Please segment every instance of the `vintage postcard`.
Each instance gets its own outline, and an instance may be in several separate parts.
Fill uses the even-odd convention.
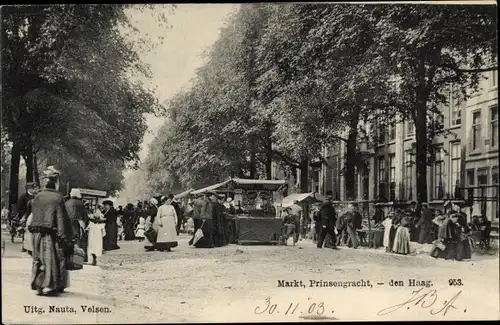
[[[2,324],[50,324],[413,321],[499,320],[499,166],[497,4],[491,1],[371,2],[317,3],[19,5],[1,6],[1,177],[2,255],[1,260]]]

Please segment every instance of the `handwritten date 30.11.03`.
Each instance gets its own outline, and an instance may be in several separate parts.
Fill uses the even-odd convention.
[[[274,315],[278,314],[287,315],[320,316],[334,313],[333,309],[328,309],[324,302],[313,302],[310,297],[307,303],[291,302],[287,304],[281,305],[272,302],[270,297],[265,299],[265,303],[254,308],[254,314],[259,315],[265,315],[263,314]]]

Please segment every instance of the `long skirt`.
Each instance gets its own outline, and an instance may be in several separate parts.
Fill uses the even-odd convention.
[[[163,217],[160,219],[163,227],[158,227],[158,233],[157,240],[155,245],[155,249],[162,250],[167,250],[178,246],[177,230],[175,220],[173,215],[169,217]]]
[[[457,241],[453,240],[444,240],[443,244],[444,244],[446,249],[442,250],[434,245],[432,250],[430,254],[432,257],[445,259],[448,260],[456,260],[457,258],[457,248],[458,244]]]
[[[130,222],[124,224],[124,240],[129,241],[129,240],[133,240],[135,239],[134,224]]]
[[[432,226],[433,225],[422,225],[420,229],[419,228],[419,233],[418,242],[421,244],[432,244],[435,239],[434,236],[434,230]]]
[[[40,291],[45,288],[49,288],[56,291],[61,291],[69,286],[69,275],[66,268],[64,251],[62,245],[56,240],[55,235],[43,233],[32,233],[33,243],[33,251],[32,255],[33,259],[31,285],[32,290]]]
[[[106,232],[106,234],[104,238],[104,250],[106,251],[119,249],[120,248],[117,244],[118,236],[118,228],[116,222],[106,224],[105,228]]]
[[[410,253],[410,232],[408,228],[401,226],[396,230],[392,251],[395,253],[406,255]]]
[[[392,252],[392,248],[393,249],[396,232],[396,227],[393,225],[392,225],[389,232],[389,244],[386,248],[386,251],[391,252]]]
[[[456,251],[456,259],[459,261],[466,259],[471,259],[471,255],[472,255],[470,244],[468,239],[464,239],[457,242]]]
[[[214,237],[213,239],[214,228],[213,223],[211,219],[204,219],[203,227],[200,228],[202,229],[204,236],[198,241],[193,245],[197,248],[213,248],[214,246]]]

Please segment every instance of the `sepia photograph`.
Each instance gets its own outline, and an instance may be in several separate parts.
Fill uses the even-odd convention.
[[[1,279],[3,324],[91,324],[406,321],[500,320],[499,211],[498,36],[496,1],[368,1],[364,2],[210,3],[1,5]]]

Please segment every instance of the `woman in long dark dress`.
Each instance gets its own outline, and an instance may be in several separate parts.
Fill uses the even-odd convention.
[[[104,216],[106,220],[105,232],[106,232],[104,239],[104,250],[106,251],[115,250],[121,248],[117,244],[118,236],[117,213],[113,206],[113,202],[108,200],[103,202],[104,208]]]
[[[32,209],[33,217],[29,226],[29,230],[32,234],[33,246],[33,260],[31,284],[31,289],[36,290],[39,295],[55,295],[63,292],[69,285],[69,276],[66,266],[66,257],[72,253],[73,247],[73,236],[71,223],[65,205],[63,196],[58,192],[59,186],[59,173],[52,165],[43,172],[43,180],[45,187],[34,199],[32,203]]]
[[[422,209],[420,220],[417,222],[416,227],[418,230],[418,242],[421,244],[431,244],[435,240],[434,231],[434,225],[432,221],[433,218],[432,211],[425,206],[423,210]]]
[[[133,204],[130,203],[129,202],[123,212],[123,216],[122,221],[124,229],[124,240],[128,241],[136,239],[135,238],[134,228],[135,218],[135,212]]]

